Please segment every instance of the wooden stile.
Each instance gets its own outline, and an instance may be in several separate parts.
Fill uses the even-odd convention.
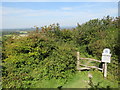
[[[101,63],[101,61],[94,59],[89,58],[80,58],[80,54],[81,53],[77,52],[77,70],[82,70],[94,68],[102,71],[102,73],[104,69],[103,68],[105,67],[101,68],[94,66],[88,66],[80,63],[80,60],[83,59],[81,60],[86,60],[95,61]],[[79,66],[85,66],[81,68]]]
[[[110,50],[107,48],[103,50],[102,57],[102,61],[94,59],[88,58],[80,58],[80,55],[78,51],[77,54],[77,70],[82,70],[94,68],[102,71],[103,73],[104,78],[108,77],[107,76],[107,61],[109,64],[111,60],[110,57],[111,57]],[[94,66],[88,66],[80,63],[80,59],[84,60],[88,60],[92,61],[99,62],[99,63],[104,62],[102,65],[102,68],[101,68]],[[81,68],[79,66],[85,66]]]

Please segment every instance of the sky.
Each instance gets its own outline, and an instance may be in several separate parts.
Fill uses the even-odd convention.
[[[0,0],[3,2],[118,2],[120,0]]]
[[[59,23],[61,27],[62,26],[76,26],[78,22],[79,23],[81,24],[86,22],[92,19],[98,18],[100,19],[104,17],[105,16],[109,15],[113,17],[119,16],[118,15],[118,2],[9,2],[5,1],[7,2],[2,2],[2,4],[0,4],[0,9],[2,9],[2,12],[0,12],[0,16],[2,16],[2,26],[0,26],[0,30],[2,27],[3,29],[22,28],[30,28],[35,26],[41,27],[45,25],[49,25],[55,23]]]

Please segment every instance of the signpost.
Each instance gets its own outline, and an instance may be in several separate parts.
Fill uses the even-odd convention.
[[[102,57],[102,62],[104,62],[103,67],[104,76],[106,79],[107,75],[107,63],[110,63],[111,62],[111,58],[110,49],[106,48],[103,50]]]

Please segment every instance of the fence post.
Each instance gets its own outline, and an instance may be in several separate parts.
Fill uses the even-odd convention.
[[[108,77],[107,76],[107,62],[105,62],[104,65],[104,70],[103,68],[104,72],[104,78]]]
[[[104,66],[105,66],[103,62],[102,64],[102,73],[104,73]]]
[[[80,61],[79,63],[80,55],[78,51],[77,54],[77,70],[79,69]]]

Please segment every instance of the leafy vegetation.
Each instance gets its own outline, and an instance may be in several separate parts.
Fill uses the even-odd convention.
[[[69,80],[69,82],[64,85],[63,88],[90,88],[92,90],[98,90],[98,88],[99,88],[103,89],[108,88],[108,89],[109,90],[109,88],[118,88],[118,82],[116,81],[112,81],[108,79],[104,79],[102,73],[99,71],[94,71],[90,70],[92,71],[87,71],[77,72],[74,76],[74,77]],[[89,74],[93,75],[92,76],[92,78],[88,77]]]
[[[35,31],[31,31],[28,35],[24,37],[19,37],[21,36],[17,35],[6,37],[3,36],[2,65],[2,70],[3,88],[31,88],[36,87],[38,88],[47,87],[45,86],[52,87],[48,85],[51,81],[51,85],[56,88],[62,86],[64,86],[69,80],[71,78],[77,73],[76,68],[76,52],[79,51],[81,55],[81,56],[90,57],[94,57],[98,59],[101,59],[101,54],[104,48],[110,48],[112,52],[112,56],[113,60],[112,63],[109,64],[108,69],[110,73],[108,74],[110,74],[112,70],[112,75],[116,77],[111,79],[115,80],[118,79],[118,66],[117,68],[118,62],[118,49],[120,48],[118,42],[118,22],[120,19],[119,17],[114,18],[107,16],[100,20],[98,19],[91,20],[81,25],[79,23],[76,28],[70,29],[60,29],[60,27],[58,23],[47,26],[41,27],[41,29],[40,30],[37,26]],[[112,77],[108,78],[109,79]],[[55,81],[56,83],[53,82]]]

